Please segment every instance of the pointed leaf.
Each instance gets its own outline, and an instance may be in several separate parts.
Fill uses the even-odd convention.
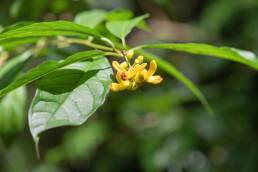
[[[0,91],[0,97],[1,97],[11,91],[23,85],[28,84],[58,69],[73,63],[84,60],[94,57],[103,55],[104,54],[100,51],[84,51],[75,54],[69,57],[62,61],[49,61],[45,62],[34,68],[29,71],[17,79],[9,85],[1,90]]]
[[[133,17],[133,14],[131,10],[125,9],[119,8],[121,9],[117,9],[110,11],[111,12],[107,13],[106,18],[106,20],[110,21],[115,20],[127,20]]]
[[[37,42],[37,41],[41,39],[41,37],[29,37],[25,38],[20,38],[12,39],[8,39],[5,41],[1,42],[1,47],[3,47],[6,51],[10,51],[14,49],[18,46],[26,44],[33,44]]]
[[[152,44],[139,46],[142,48],[152,48],[167,49],[184,52],[201,55],[207,55],[225,59],[241,63],[249,66],[257,70],[258,70],[258,59],[255,54],[251,52],[237,49],[228,47],[218,47],[206,44],[192,43],[173,43],[169,44]]]
[[[0,45],[1,45],[9,41],[15,41],[15,39],[23,38],[40,37],[46,37],[63,35],[66,36],[93,36],[98,38],[102,37],[99,33],[92,29],[88,27],[76,24],[71,22],[65,21],[55,21],[53,22],[46,22],[36,23],[17,28],[18,29],[13,29],[4,33],[0,34]]]
[[[132,30],[135,27],[142,21],[149,16],[147,15],[143,15],[141,16],[140,16],[130,20],[120,21],[110,21],[106,23],[106,26],[109,31],[114,35],[119,38],[123,40]]]
[[[91,61],[77,63],[58,70],[40,81],[41,88],[37,90],[36,94],[32,102],[29,112],[29,123],[30,129],[37,146],[39,139],[38,135],[47,130],[52,128],[70,125],[79,125],[83,123],[96,111],[98,107],[102,105],[109,90],[109,86],[112,81],[110,77],[113,73],[111,66],[106,58],[100,57],[102,58],[97,58]],[[75,87],[70,90],[64,89],[63,84],[65,81],[70,83]],[[54,82],[49,82],[49,79]],[[67,72],[63,72],[64,69]],[[64,90],[61,93],[60,90]]]
[[[94,28],[99,24],[105,19],[106,13],[104,10],[94,9],[96,10],[85,11],[80,13],[76,15],[75,19],[75,23],[86,26],[92,28]]]

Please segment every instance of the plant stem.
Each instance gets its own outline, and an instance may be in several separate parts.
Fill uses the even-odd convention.
[[[122,38],[122,43],[123,47],[127,47],[126,46],[125,38]]]
[[[108,56],[120,57],[122,56],[117,53],[111,52],[106,52],[105,55]]]
[[[76,39],[72,38],[65,38],[65,42],[66,41],[69,43],[74,43],[83,45],[93,48],[106,51],[113,51],[113,48],[112,48],[105,46],[93,43],[87,40]]]
[[[94,48],[100,50],[107,51],[109,52],[105,52],[105,55],[108,56],[118,57],[122,57],[120,51],[116,49],[102,45],[94,43],[93,43],[89,40],[83,40],[74,38],[70,38],[62,37],[62,40],[60,41],[65,41],[67,43],[72,44],[72,43],[84,45],[88,47]]]

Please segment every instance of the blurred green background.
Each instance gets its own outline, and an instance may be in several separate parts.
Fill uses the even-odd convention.
[[[140,171],[149,172],[257,172],[258,165],[258,73],[252,69],[239,64],[209,57],[203,57],[165,51],[155,51],[160,57],[168,59],[173,63],[188,77],[196,83],[205,94],[215,111],[215,116],[209,116],[200,103],[180,82],[160,72],[165,81],[159,86],[146,86],[134,92],[111,93],[108,97],[105,104],[83,125],[78,127],[65,127],[52,130],[43,134],[40,143],[41,159],[37,160],[32,139],[28,127],[26,113],[18,113],[14,108],[12,111],[8,110],[8,104],[15,100],[18,107],[25,97],[26,92],[22,87],[17,93],[6,98],[5,104],[0,104],[0,172],[103,172],[136,172]],[[151,28],[149,32],[135,30],[128,38],[128,43],[133,46],[142,43],[165,42],[198,42],[211,43],[215,45],[225,45],[252,51],[258,54],[258,0],[252,0],[0,0],[0,29],[5,26],[24,21],[73,20],[76,14],[85,10],[96,9],[112,10],[118,8],[124,8],[132,10],[136,15],[147,13],[151,14],[147,22]],[[30,86],[28,90],[28,105],[35,89]]]

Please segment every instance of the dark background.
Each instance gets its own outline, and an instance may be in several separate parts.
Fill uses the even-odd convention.
[[[187,88],[178,81],[164,73],[159,72],[164,78],[164,82],[159,86],[145,86],[134,92],[111,93],[108,97],[105,104],[83,125],[79,127],[65,127],[48,131],[41,136],[40,149],[42,157],[39,161],[36,158],[33,141],[29,132],[26,114],[20,114],[24,117],[19,122],[23,127],[18,131],[12,118],[7,124],[13,129],[7,133],[1,132],[0,143],[0,171],[7,172],[64,172],[68,171],[79,172],[85,171],[100,172],[125,172],[129,171],[162,172],[256,172],[258,168],[258,97],[258,73],[254,70],[240,64],[235,63],[210,57],[195,56],[167,51],[155,51],[159,55],[175,64],[182,72],[199,86],[214,109],[216,116],[210,117],[200,103]],[[128,37],[129,45],[154,42],[198,42],[209,43],[220,46],[229,46],[252,51],[258,54],[258,0],[252,0],[14,0],[0,0],[0,25],[5,26],[22,21],[72,20],[76,14],[82,11],[98,8],[108,10],[119,8],[131,9],[137,16],[146,13],[150,14],[148,22],[152,31],[148,32],[136,30]],[[30,96],[33,92],[33,87],[29,87]]]

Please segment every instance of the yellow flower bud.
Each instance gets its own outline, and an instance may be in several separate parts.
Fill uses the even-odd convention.
[[[135,62],[133,63],[137,64],[141,64],[143,62],[144,58],[143,56],[138,56],[135,60]]]
[[[153,76],[149,77],[146,81],[153,84],[158,84],[162,82],[163,78],[158,75],[157,76]]]
[[[134,54],[134,51],[133,50],[129,50],[128,52],[127,50],[126,56],[129,61],[133,56]]]

